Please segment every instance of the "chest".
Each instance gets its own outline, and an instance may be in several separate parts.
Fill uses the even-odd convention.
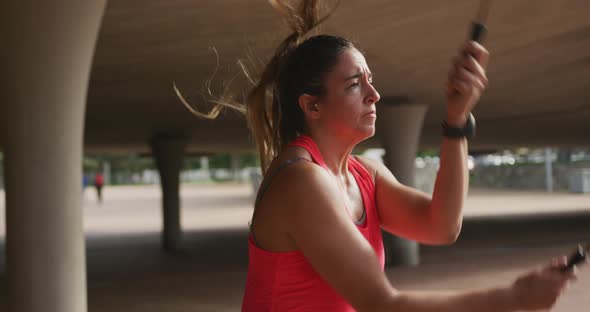
[[[339,185],[347,209],[353,220],[357,221],[361,219],[364,213],[364,209],[365,209],[361,190],[359,185],[355,178],[350,174],[347,181],[337,181]]]

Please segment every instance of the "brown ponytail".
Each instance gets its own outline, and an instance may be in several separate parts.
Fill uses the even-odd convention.
[[[314,29],[331,15],[340,1],[337,1],[332,9],[324,16],[320,18],[320,0],[303,0],[297,8],[284,1],[269,0],[270,3],[285,20],[292,32],[279,46],[257,80],[248,71],[243,62],[239,62],[245,75],[254,86],[247,96],[244,104],[233,101],[226,91],[220,100],[214,101],[214,107],[207,115],[192,109],[175,87],[177,94],[183,103],[196,115],[207,118],[214,119],[225,106],[245,113],[249,127],[256,142],[263,172],[267,170],[272,159],[296,136],[302,134],[304,126],[303,114],[297,104],[298,97],[303,93],[319,95],[324,92],[321,81],[323,75],[336,61],[336,57],[343,49],[353,47],[349,41],[340,37],[326,36],[317,36],[306,40]]]

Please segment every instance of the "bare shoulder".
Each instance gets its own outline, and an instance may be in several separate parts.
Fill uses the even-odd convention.
[[[373,159],[372,159],[358,155],[353,155],[353,157],[363,165],[371,175],[374,179],[379,171],[380,170],[382,170],[381,167],[385,167],[383,164]]]
[[[281,193],[282,200],[296,199],[301,196],[313,196],[316,192],[321,192],[326,188],[327,184],[333,183],[333,181],[328,173],[325,169],[311,161],[299,161],[283,168],[280,173],[273,180],[274,187],[276,192]]]
[[[276,204],[281,203],[282,209],[288,209],[288,207],[294,207],[297,209],[306,209],[318,196],[331,194],[331,185],[334,181],[326,170],[312,161],[310,155],[304,148],[293,147],[285,150],[274,159],[268,170],[266,179],[272,179],[265,196],[266,202]],[[281,165],[287,161],[302,157],[308,161],[295,162],[283,167],[278,170]]]
[[[294,146],[296,147],[288,147],[273,159],[267,171],[267,175],[269,173],[273,173],[277,170],[279,166],[287,161],[292,160],[298,158],[303,158],[311,161],[311,156],[307,150],[301,147]]]
[[[397,180],[390,170],[381,162],[376,160],[356,155],[354,156],[361,164],[362,163],[372,176],[375,181],[384,180],[396,184]]]
[[[298,223],[293,221],[299,216],[305,215],[307,220],[315,218],[317,220],[323,218],[318,214],[325,214],[332,210],[342,206],[343,202],[341,196],[340,191],[333,177],[326,169],[310,161],[298,161],[287,166],[281,169],[279,174],[274,177],[266,195],[268,203],[275,206],[280,205],[281,215],[280,219],[286,220],[288,227],[294,226]],[[305,225],[310,225],[309,221],[305,221]],[[332,213],[340,213],[338,212],[332,211]]]
[[[326,190],[325,186],[330,184],[329,177],[324,169],[311,161],[311,157],[305,149],[299,148],[288,148],[274,159],[266,173],[262,185],[266,186],[258,194],[259,201],[255,208],[255,215],[256,225],[254,229],[257,241],[260,245],[269,250],[276,251],[289,251],[299,249],[291,234],[293,227],[303,227],[309,225],[302,222],[296,222],[293,216],[304,216],[313,217],[313,206],[314,196]],[[309,161],[285,162],[296,158],[303,158]]]

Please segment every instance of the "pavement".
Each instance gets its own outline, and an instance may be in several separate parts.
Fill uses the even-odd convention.
[[[161,216],[160,204],[161,196],[157,186],[139,186],[107,187],[104,191],[104,203],[98,204],[92,188],[84,192],[84,223],[86,235],[89,312],[138,312],[239,311],[245,282],[247,265],[247,224],[251,216],[253,196],[250,185],[240,184],[220,185],[183,185],[181,189],[182,206],[183,250],[172,254],[162,252],[160,246]],[[571,252],[578,242],[590,241],[590,194],[548,193],[524,191],[471,190],[465,206],[465,219],[461,236],[454,246],[437,247],[421,246],[421,266],[414,268],[392,268],[385,271],[394,286],[401,290],[436,291],[481,289],[509,284],[521,273],[547,262],[553,257]],[[590,266],[579,271],[579,279],[560,299],[553,312],[588,312],[590,305]],[[0,293],[0,311],[5,310],[4,195],[0,194]]]

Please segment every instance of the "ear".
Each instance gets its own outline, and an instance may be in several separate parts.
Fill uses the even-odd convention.
[[[308,118],[316,119],[320,116],[318,103],[319,105],[319,98],[316,96],[310,95],[305,93],[301,95],[300,95],[298,99],[298,103],[305,116],[310,117]]]

